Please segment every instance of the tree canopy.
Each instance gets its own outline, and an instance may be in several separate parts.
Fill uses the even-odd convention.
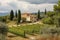
[[[10,15],[10,20],[13,20],[14,16],[14,14],[13,10],[11,10]]]
[[[40,10],[38,10],[38,21],[40,18]]]
[[[21,19],[21,12],[22,11],[18,10],[18,23],[20,23]]]
[[[58,5],[54,5],[54,11],[59,12],[60,12],[60,0],[59,0],[57,4]]]

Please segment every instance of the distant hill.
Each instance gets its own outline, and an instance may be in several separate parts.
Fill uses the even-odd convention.
[[[7,12],[0,12],[0,16],[5,16],[10,14]]]
[[[7,12],[0,12],[0,16],[5,16],[10,14]],[[36,15],[38,14],[36,13],[30,13]],[[45,13],[43,12],[41,12],[41,15]]]

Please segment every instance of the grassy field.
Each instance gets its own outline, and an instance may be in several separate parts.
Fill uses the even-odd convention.
[[[40,29],[40,25],[41,27],[42,25],[37,24],[35,25],[29,25],[23,26],[13,27],[9,28],[9,32],[11,32],[18,35],[23,36],[24,36],[24,30],[26,34],[28,34],[39,33]]]
[[[40,28],[46,28],[50,26],[48,25],[42,25],[38,24],[35,24],[31,25],[27,25],[23,26],[23,25],[17,27],[13,27],[9,28],[9,32],[13,33],[20,36],[24,37],[26,33],[27,34],[32,35],[37,34],[41,34],[40,30],[42,29]]]

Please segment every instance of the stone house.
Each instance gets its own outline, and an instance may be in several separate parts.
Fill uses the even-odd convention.
[[[22,22],[23,20],[29,22],[33,22],[37,21],[37,15],[35,15],[31,13],[24,13],[20,16],[22,17]]]

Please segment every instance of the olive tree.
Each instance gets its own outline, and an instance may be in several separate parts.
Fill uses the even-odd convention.
[[[8,32],[8,28],[6,24],[1,22],[0,23],[0,40],[6,40],[7,32]]]

